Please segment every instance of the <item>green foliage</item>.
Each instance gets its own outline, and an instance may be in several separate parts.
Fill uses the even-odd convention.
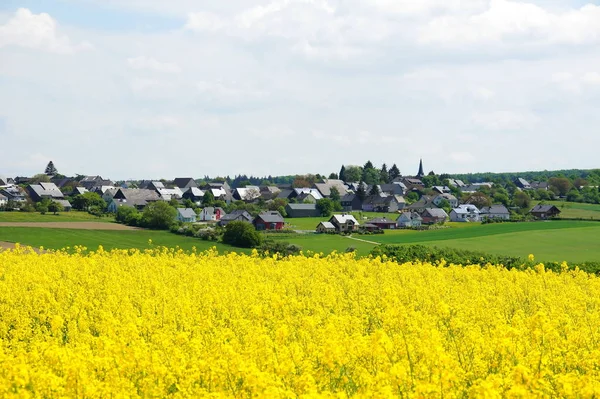
[[[244,248],[255,248],[260,247],[263,241],[261,234],[257,232],[253,225],[249,223],[236,221],[230,223],[225,227],[225,231],[222,239],[224,243],[234,246]]]
[[[142,220],[142,225],[152,229],[167,230],[175,221],[177,214],[176,209],[171,206],[166,202],[162,201],[157,201],[147,205],[143,211]]]
[[[522,209],[527,209],[530,207],[531,203],[531,199],[527,193],[522,191],[519,191],[514,194],[513,201],[514,205]]]
[[[53,176],[57,174],[58,172],[53,163],[53,161],[50,161],[46,167],[45,171],[45,175],[49,176]]]
[[[357,182],[361,180],[362,176],[362,168],[359,166],[349,166],[345,168],[345,177],[344,181],[349,182]]]
[[[32,177],[31,178],[29,181],[30,184],[36,184],[42,182],[50,182],[50,176],[49,176],[45,174],[37,174]]]
[[[215,198],[211,190],[206,190],[202,201],[202,205],[205,206],[213,206],[214,202],[215,202]]]
[[[57,214],[60,212],[64,211],[64,209],[63,205],[57,202],[53,201],[48,205],[48,211],[51,212],[56,215]]]
[[[335,208],[335,204],[334,203],[331,199],[327,198],[322,198],[324,199],[321,199],[316,202],[316,206],[319,211],[321,216],[326,217],[330,217],[333,212]]]
[[[95,207],[103,209],[107,207],[106,203],[98,193],[92,192],[85,192],[87,193],[76,195],[72,200],[72,205],[74,209],[79,210],[89,210],[90,207]]]
[[[335,202],[339,202],[341,199],[340,193],[336,187],[332,187],[330,191],[330,199]]]
[[[277,253],[283,256],[297,255],[301,252],[302,248],[300,246],[283,241],[265,240],[260,247],[260,251],[264,254],[273,254]]]
[[[393,164],[389,171],[389,177],[390,181],[394,180],[396,178],[401,176],[401,173],[396,164]]]

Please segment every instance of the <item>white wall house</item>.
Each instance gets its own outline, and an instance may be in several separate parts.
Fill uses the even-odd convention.
[[[453,209],[450,213],[450,220],[453,222],[477,222],[481,221],[480,217],[480,213],[479,209],[475,206],[470,204],[463,204]]]

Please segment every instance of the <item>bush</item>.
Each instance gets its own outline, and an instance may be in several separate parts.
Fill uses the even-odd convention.
[[[222,239],[224,243],[234,246],[244,248],[257,248],[261,246],[263,240],[261,235],[256,230],[252,224],[245,222],[236,222],[238,221],[229,223],[225,228],[225,231]]]
[[[261,245],[260,250],[264,253],[274,254],[276,253],[285,256],[296,255],[300,253],[302,247],[282,241],[267,240]]]
[[[135,208],[127,206],[118,207],[115,217],[116,222],[119,223],[124,224],[128,224],[127,219],[131,217],[132,214],[135,214],[140,213]]]
[[[153,229],[168,230],[175,221],[177,214],[176,209],[169,205],[169,203],[162,201],[158,201],[149,204],[145,208],[142,217],[142,222],[143,226]]]

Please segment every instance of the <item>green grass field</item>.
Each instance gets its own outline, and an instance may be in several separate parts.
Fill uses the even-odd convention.
[[[548,201],[545,203],[554,205],[561,210],[560,218],[575,218],[596,220],[600,220],[600,204],[595,204],[577,203],[561,201]]]
[[[570,262],[591,261],[600,261],[600,247],[597,243],[600,239],[600,222],[553,221],[545,222],[491,224],[485,225],[473,223],[452,224],[446,229],[430,231],[418,231],[406,230],[386,231],[384,235],[355,235],[354,238],[384,244],[421,244],[434,246],[459,248],[505,255],[519,256],[524,258],[533,253],[537,259],[548,261],[561,261],[566,260]],[[351,246],[356,247],[359,255],[366,255],[375,245],[335,235],[306,234],[304,235],[289,235],[275,238],[299,245],[305,250],[320,252],[328,252],[327,248],[342,251]]]
[[[194,246],[199,251],[205,250],[215,246],[221,252],[227,251],[248,252],[247,250],[243,250],[219,243],[209,242],[189,237],[181,236],[165,231],[140,230],[132,231],[106,231],[38,228],[18,227],[0,227],[0,241],[18,243],[35,247],[43,247],[49,249],[60,249],[82,245],[92,250],[101,245],[107,250],[116,248],[121,249],[128,249],[132,248],[145,249],[158,246],[174,247],[178,246],[185,250],[191,250]],[[152,245],[148,241],[152,239]]]
[[[314,231],[319,223],[325,221],[327,221],[331,218],[323,217],[314,217],[310,218],[284,218],[288,228],[296,230],[309,230]],[[386,217],[389,219],[396,220],[399,215],[394,213],[361,212],[350,212],[361,224],[366,221],[375,218],[382,217]],[[340,212],[336,212],[337,215]]]
[[[103,217],[99,218],[88,213],[79,211],[63,212],[56,215],[49,213],[43,215],[38,212],[8,212],[0,211],[0,222],[86,222],[90,221],[97,222],[114,222],[114,218],[111,216]]]

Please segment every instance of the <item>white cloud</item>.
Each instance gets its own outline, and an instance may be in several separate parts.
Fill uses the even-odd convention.
[[[582,76],[582,81],[587,84],[598,85],[600,85],[600,73],[596,72],[588,72]]]
[[[135,70],[147,70],[159,72],[170,73],[181,73],[181,68],[177,64],[173,63],[169,63],[161,62],[153,58],[144,56],[137,56],[139,57],[128,58],[127,63],[129,67]]]
[[[465,164],[475,162],[476,158],[472,153],[468,152],[451,152],[450,155],[450,159],[455,162],[461,164]]]
[[[435,18],[421,28],[419,37],[422,43],[436,43],[453,47],[476,44],[511,43],[515,45],[531,43],[536,44],[575,44],[596,43],[600,42],[600,7],[590,4],[577,9],[571,9],[559,12],[552,12],[532,3],[506,0],[491,0],[489,8],[480,13],[464,16],[448,15]]]
[[[485,112],[475,113],[472,118],[472,121],[477,125],[486,129],[493,130],[515,130],[517,131],[530,129],[540,122],[540,118],[534,114],[528,111],[498,110],[500,111]]]
[[[169,115],[160,115],[156,116],[148,116],[142,117],[136,120],[133,124],[134,127],[142,130],[149,131],[160,131],[177,129],[183,127],[183,122],[179,118]]]
[[[77,51],[91,48],[90,44],[86,42],[74,45],[66,35],[60,33],[56,22],[51,16],[45,13],[34,14],[29,10],[25,8],[20,8],[6,24],[0,26],[0,48],[10,46],[24,47],[48,52],[62,54],[69,54]]]

